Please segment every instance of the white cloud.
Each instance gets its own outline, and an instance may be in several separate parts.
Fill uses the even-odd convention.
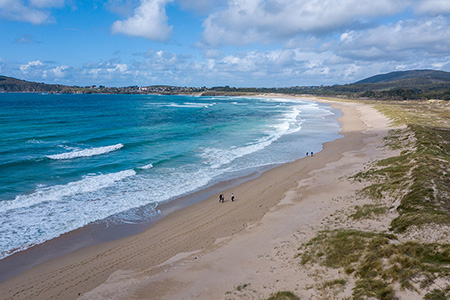
[[[268,86],[266,87],[330,84],[353,82],[378,73],[389,72],[396,68],[403,69],[439,67],[448,67],[449,57],[444,60],[440,57],[423,60],[414,59],[398,63],[386,60],[378,60],[372,61],[343,58],[330,51],[317,52],[298,49],[277,49],[279,50],[263,51],[256,50],[200,60],[191,57],[163,51],[150,51],[143,55],[133,57],[133,61],[121,62],[118,58],[96,63],[89,63],[79,67],[70,67],[63,65],[56,65],[35,60],[21,65],[19,77],[34,81],[44,81],[50,83],[89,85],[93,84],[111,86],[165,84],[193,86],[211,86],[220,85],[243,86]],[[20,68],[5,65],[7,74],[14,75],[12,70]]]
[[[37,81],[41,82],[44,78],[46,82],[51,83],[60,83],[60,79],[65,79],[72,78],[73,73],[78,70],[65,65],[56,66],[49,64],[45,64],[39,60],[35,60],[19,66],[21,73],[18,77],[24,77],[28,80]],[[68,84],[74,84],[73,82]]]
[[[118,63],[110,61],[105,61],[107,62],[103,62],[96,64],[86,64],[84,68],[84,69],[88,71],[88,73],[97,74],[124,74],[128,72],[128,65],[126,64]]]
[[[66,76],[66,72],[65,71],[69,69],[69,67],[64,65],[60,65],[62,66],[58,66],[52,69],[53,74],[57,77],[61,78]]]
[[[47,12],[42,10],[27,6],[20,0],[0,0],[0,16],[4,18],[16,21],[22,21],[29,22],[36,25],[44,23],[50,21],[50,14]]]
[[[20,70],[25,74],[31,71],[38,70],[43,69],[41,68],[45,65],[39,60],[34,60],[36,61],[31,61],[26,64],[20,65]]]
[[[432,19],[427,19],[400,21],[394,24],[390,24],[363,31],[353,31],[342,34],[335,51],[339,55],[357,60],[386,60],[397,61],[415,59],[422,59],[425,57],[432,57],[449,56],[448,50],[450,46],[450,20],[442,17],[437,17]]]
[[[446,0],[428,0],[424,1],[419,1],[418,5],[414,7],[414,10],[419,13],[424,14],[437,15],[441,15],[450,14],[450,1]]]
[[[221,57],[222,55],[221,51],[217,49],[206,49],[204,52],[203,56],[208,59],[215,59]]]
[[[26,2],[23,0],[0,0],[0,17],[16,21],[22,21],[31,23],[35,25],[51,22],[53,21],[49,12],[48,9],[55,7],[63,7],[65,3],[65,0],[30,0]]]
[[[406,1],[400,1],[380,0],[376,1],[368,0],[331,0],[324,2],[316,0],[256,0],[238,1],[230,0],[227,7],[210,15],[203,23],[204,30],[203,35],[204,42],[209,45],[244,44],[256,42],[268,43],[293,37],[300,34],[311,33],[317,34],[334,32],[340,29],[350,27],[356,24],[361,24],[373,18],[392,15],[403,10],[407,5]]]
[[[133,36],[138,36],[157,41],[167,41],[170,37],[172,33],[172,26],[168,26],[168,18],[166,14],[165,7],[166,3],[173,1],[171,0],[142,0],[139,7],[136,8],[133,16],[125,20],[114,22],[112,26],[112,33],[121,33]]]
[[[173,33],[165,10],[168,5],[175,10],[180,9],[204,15],[202,39],[204,47],[186,50],[192,56],[180,54],[186,45],[166,45],[164,49],[156,47],[146,52],[138,42],[134,51],[141,54],[132,54],[122,48],[108,60],[76,66],[71,65],[66,61],[57,64],[38,60],[16,64],[0,64],[3,74],[23,76],[31,80],[70,84],[135,85],[166,84],[196,86],[230,85],[235,86],[283,86],[349,83],[373,75],[398,69],[433,68],[450,70],[450,19],[444,15],[450,12],[450,1],[424,0],[373,1],[365,0],[212,0],[175,0],[176,4],[168,4],[171,0],[94,0],[112,11],[122,11],[123,19],[114,23],[111,28],[112,32],[141,37],[157,41],[167,41]],[[5,15],[5,6],[12,12],[14,7],[45,13],[43,22],[50,21],[49,8],[69,2],[60,0],[0,0],[0,17]],[[32,36],[18,35],[17,43],[37,43]],[[271,44],[267,46],[247,46],[252,43]],[[191,29],[191,23],[182,28],[173,28],[179,30]],[[217,46],[248,45],[241,48]],[[395,20],[386,25],[386,19]]]

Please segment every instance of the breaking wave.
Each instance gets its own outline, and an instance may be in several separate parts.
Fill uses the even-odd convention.
[[[75,151],[65,153],[50,155],[46,156],[51,159],[60,160],[70,159],[82,157],[90,157],[92,156],[104,154],[121,149],[124,145],[120,143],[119,144],[94,148]]]

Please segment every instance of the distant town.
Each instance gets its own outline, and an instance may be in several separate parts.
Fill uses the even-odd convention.
[[[117,87],[107,87],[100,85],[101,86],[92,85],[94,86],[78,87],[74,86],[65,88],[62,92],[69,93],[95,93],[118,94],[188,94],[211,95],[238,94],[267,93],[295,93],[315,90],[320,87],[298,87],[276,88],[238,88],[226,86],[212,87],[211,88],[205,87],[190,87],[168,86],[139,86]]]
[[[352,83],[341,85],[299,86],[287,87],[233,87],[227,86],[205,87],[185,87],[164,85],[108,87],[102,85],[78,86],[71,86],[31,82],[4,76],[0,76],[0,92],[26,92],[60,94],[64,93],[75,94],[178,94],[186,95],[187,94],[209,96],[223,96],[230,95],[235,96],[274,93],[297,95],[334,96],[332,97],[398,100],[426,100],[431,99],[450,100],[450,72],[431,70],[411,70],[409,71],[399,71],[377,75]]]

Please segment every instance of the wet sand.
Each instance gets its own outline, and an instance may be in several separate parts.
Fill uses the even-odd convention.
[[[81,228],[62,235],[61,236],[34,246],[26,250],[18,252],[1,260],[0,261],[0,283],[20,274],[38,265],[48,261],[71,253],[81,249],[102,243],[116,240],[137,234],[153,226],[156,222],[178,210],[185,208],[193,204],[204,200],[213,195],[216,195],[224,190],[238,185],[243,182],[257,177],[264,171],[264,169],[244,177],[231,179],[214,185],[205,189],[180,197],[159,205],[158,209],[161,213],[157,216],[152,216],[151,220],[144,222],[131,224],[123,223],[116,223],[106,220],[87,225]],[[266,166],[267,170],[275,166]]]
[[[338,195],[350,195],[356,187],[352,183],[340,181],[341,176],[359,170],[365,163],[381,157],[377,147],[388,131],[387,120],[373,109],[366,105],[351,103],[329,102],[342,111],[341,121],[343,138],[325,144],[322,151],[306,158],[274,168],[257,177],[232,188],[222,190],[226,200],[223,204],[218,204],[218,195],[213,195],[204,200],[172,213],[141,233],[117,240],[94,245],[45,262],[0,284],[1,298],[12,299],[131,299],[223,299],[238,285],[251,282],[254,293],[242,297],[252,299],[262,299],[278,289],[297,289],[302,279],[292,265],[283,267],[284,261],[264,259],[273,256],[274,249],[283,249],[283,241],[288,241],[286,257],[293,257],[295,249],[319,230],[324,217],[335,209],[348,204],[333,200]],[[238,201],[230,202],[230,196],[233,191]],[[3,268],[0,273],[9,272]]]

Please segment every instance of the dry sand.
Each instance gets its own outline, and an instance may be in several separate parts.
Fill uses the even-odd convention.
[[[381,146],[389,129],[388,120],[369,105],[327,101],[344,113],[340,120],[344,137],[326,144],[321,152],[265,172],[258,178],[246,182],[230,190],[224,191],[226,202],[220,205],[215,196],[169,215],[144,232],[127,238],[90,247],[42,264],[0,284],[0,298],[5,299],[240,299],[264,299],[274,292],[287,289],[306,299],[320,299],[328,297],[314,287],[329,275],[320,276],[320,270],[301,269],[295,256],[298,247],[312,238],[320,230],[335,226],[340,213],[364,202],[353,195],[362,185],[349,181],[347,176],[355,173],[369,163],[393,154]],[[389,223],[382,220],[377,222],[355,225],[383,230]],[[230,196],[233,191],[238,201],[230,202]]]

